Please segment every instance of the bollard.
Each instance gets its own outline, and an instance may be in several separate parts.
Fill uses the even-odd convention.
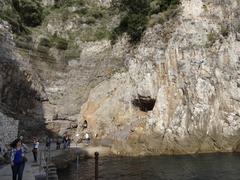
[[[77,152],[77,172],[79,168],[79,154]]]
[[[40,154],[39,161],[39,174],[41,172],[42,162],[42,150],[39,150]]]
[[[50,179],[48,177],[48,157],[46,155],[46,180]]]
[[[48,167],[50,163],[50,157],[51,159],[50,150],[50,144],[48,147],[48,156],[46,164],[47,162],[46,167],[47,167],[46,176],[47,174],[46,179],[49,180],[49,167]]]
[[[97,152],[95,152],[95,180],[98,180],[98,163],[99,153]]]

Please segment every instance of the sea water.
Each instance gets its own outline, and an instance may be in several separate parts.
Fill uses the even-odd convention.
[[[99,179],[104,180],[240,180],[240,154],[227,154],[205,154],[199,155],[169,156],[157,156],[135,157],[105,157],[99,158]],[[94,172],[95,166],[94,159],[88,159],[84,160],[80,160],[79,165],[77,170],[76,162],[72,162],[71,166],[69,168],[59,171],[58,170],[59,180],[90,180],[94,179]]]

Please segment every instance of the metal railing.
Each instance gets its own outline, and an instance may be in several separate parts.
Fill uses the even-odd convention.
[[[39,161],[39,174],[45,176],[46,178],[46,180],[49,180],[49,174],[50,170],[49,166],[51,163],[52,153],[55,152],[64,150],[65,151],[71,150],[71,148],[63,149],[57,150],[59,149],[51,149],[50,146],[46,148],[44,148],[39,150],[38,163]],[[94,165],[94,179],[97,180],[98,180],[99,176],[99,167],[98,169],[99,163],[99,154],[100,153],[96,152],[94,154],[94,160],[95,158]],[[80,164],[80,152],[78,151],[76,151],[76,165],[77,173],[78,173]],[[77,175],[77,180],[78,178],[78,174]]]

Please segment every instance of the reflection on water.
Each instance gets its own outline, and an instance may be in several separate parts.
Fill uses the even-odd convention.
[[[160,156],[133,158],[120,157],[116,158],[99,158],[99,179],[104,180],[240,180],[240,154],[204,154],[206,155],[190,156]],[[90,180],[94,179],[94,159],[89,159],[80,161],[79,169],[77,172],[76,162],[73,162],[71,166],[67,169],[58,172],[60,180]]]

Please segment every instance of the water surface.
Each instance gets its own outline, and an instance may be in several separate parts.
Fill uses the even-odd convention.
[[[203,154],[205,155],[189,156],[161,156],[141,157],[137,158],[123,157],[117,157],[99,158],[99,179],[104,180],[240,180],[240,154]],[[94,159],[89,159],[85,160],[81,160],[77,171],[76,162],[73,162],[69,168],[62,170],[58,172],[59,178],[61,180],[90,180],[94,179]]]

